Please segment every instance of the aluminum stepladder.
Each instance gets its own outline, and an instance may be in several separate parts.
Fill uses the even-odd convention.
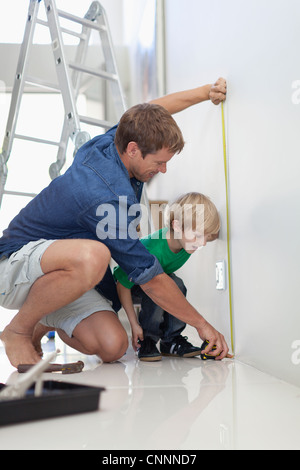
[[[82,80],[83,73],[109,82],[116,113],[119,119],[126,109],[126,103],[117,67],[111,35],[105,10],[98,1],[92,2],[84,19],[57,9],[55,0],[30,0],[27,20],[16,72],[10,108],[2,150],[0,154],[0,210],[4,194],[34,197],[35,194],[16,191],[4,191],[8,172],[7,165],[12,149],[14,139],[22,139],[49,145],[56,145],[58,149],[56,162],[52,163],[49,169],[51,179],[56,178],[65,164],[67,147],[70,138],[75,146],[74,154],[85,143],[90,140],[90,135],[86,132],[81,130],[81,122],[106,129],[116,124],[78,114],[76,103]],[[26,83],[61,93],[64,106],[65,117],[60,142],[54,142],[33,137],[16,134],[16,128],[22,97]],[[27,76],[27,66],[30,55],[36,24],[40,24],[48,28],[51,36],[53,53],[59,85],[49,83],[36,77]],[[99,34],[106,70],[93,69],[84,65],[92,30],[96,30]],[[70,34],[80,39],[76,54],[75,62],[67,63],[62,33]],[[148,227],[145,231],[153,231],[153,223],[146,189],[143,190],[141,202],[148,212],[146,216]],[[82,29],[80,33],[61,27],[59,21],[60,17],[80,25]],[[39,7],[43,1],[48,21],[38,19]]]
[[[23,193],[16,191],[4,191],[8,173],[7,165],[12,149],[14,139],[20,139],[58,146],[57,160],[50,167],[49,172],[52,179],[58,176],[66,160],[66,151],[69,138],[73,141],[75,149],[74,153],[85,143],[90,139],[90,134],[81,130],[81,122],[109,130],[114,124],[78,114],[76,103],[79,91],[83,73],[109,81],[111,88],[111,92],[118,118],[123,114],[126,109],[125,100],[117,68],[110,31],[105,11],[98,1],[93,2],[84,18],[77,17],[69,13],[57,9],[55,0],[30,0],[27,21],[23,41],[21,46],[12,94],[10,109],[0,159],[0,208],[4,194],[34,196],[36,194]],[[60,142],[55,142],[34,137],[16,134],[17,121],[23,93],[26,84],[37,86],[61,93],[63,101],[65,117]],[[48,28],[51,36],[52,48],[57,74],[58,84],[51,84],[36,77],[27,76],[27,68],[36,24],[40,24]],[[99,32],[106,70],[100,70],[87,67],[84,63],[88,48],[92,30]],[[62,33],[73,35],[80,39],[76,52],[75,63],[67,63]],[[60,17],[81,25],[81,33],[60,27]],[[45,7],[47,22],[38,18],[39,6],[43,2]]]

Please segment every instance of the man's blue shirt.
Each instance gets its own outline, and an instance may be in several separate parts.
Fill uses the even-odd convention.
[[[139,207],[143,184],[135,179],[130,179],[128,172],[120,158],[114,143],[117,125],[105,134],[96,137],[83,146],[77,153],[73,163],[65,174],[55,179],[14,218],[0,240],[0,258],[4,256],[8,257],[29,242],[41,239],[88,239],[100,241],[109,248],[113,259],[119,264],[133,282],[137,284],[144,284],[163,271],[157,259],[149,253],[136,236],[132,236],[138,223]],[[112,295],[108,292],[112,287],[113,280],[108,271],[98,290],[111,300]]]

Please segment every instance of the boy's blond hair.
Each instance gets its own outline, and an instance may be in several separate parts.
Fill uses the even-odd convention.
[[[176,219],[181,226],[182,231],[189,229],[201,232],[205,235],[218,235],[221,226],[219,214],[215,205],[208,197],[200,193],[194,192],[190,192],[180,197],[170,205],[167,205],[165,212],[165,225],[171,230],[173,230],[173,223]]]

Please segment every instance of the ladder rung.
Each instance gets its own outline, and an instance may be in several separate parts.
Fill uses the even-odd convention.
[[[58,142],[51,141],[37,138],[28,136],[21,135],[19,134],[15,134],[15,136],[14,136],[16,139],[30,141],[45,144],[56,146],[60,146],[60,143]]]
[[[118,76],[115,74],[109,73],[105,71],[92,69],[92,68],[84,66],[84,67],[74,63],[69,63],[69,67],[72,69],[82,72],[92,75],[109,80],[116,81],[118,81]]]
[[[38,17],[36,20],[36,23],[44,26],[48,27],[48,22],[40,19]]]
[[[61,32],[74,36],[80,39],[86,40],[87,36],[84,34],[79,33],[75,31],[74,31],[64,28],[60,27]],[[49,26],[47,21],[42,20],[37,18],[36,23],[41,25],[47,27]]]
[[[107,129],[110,129],[115,125],[107,121],[99,120],[94,118],[83,116],[79,116],[79,120],[84,123],[87,124],[100,127]]]
[[[32,193],[20,192],[16,191],[12,191],[4,190],[3,194],[7,195],[24,196],[33,198],[36,197],[37,194]]]
[[[71,35],[80,39],[85,40],[87,39],[87,35],[86,34],[82,34],[65,28],[60,28],[62,33],[64,33],[70,35]]]
[[[61,10],[57,10],[58,15],[61,17],[88,27],[99,31],[107,31],[106,27],[102,25],[100,25],[96,22],[88,20],[84,18],[81,18]]]
[[[29,84],[45,88],[58,92],[60,92],[60,90],[59,86],[43,80],[39,78],[28,76],[25,81],[26,81],[27,84]]]

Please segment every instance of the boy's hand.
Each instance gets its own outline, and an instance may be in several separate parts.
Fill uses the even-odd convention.
[[[143,330],[140,325],[137,324],[137,325],[132,328],[132,345],[134,350],[137,351],[140,347],[139,341],[143,341],[144,339]]]
[[[225,101],[226,97],[227,89],[227,84],[225,79],[223,78],[219,78],[215,84],[211,87],[209,94],[209,98],[212,102],[213,104],[218,105],[223,101]]]

